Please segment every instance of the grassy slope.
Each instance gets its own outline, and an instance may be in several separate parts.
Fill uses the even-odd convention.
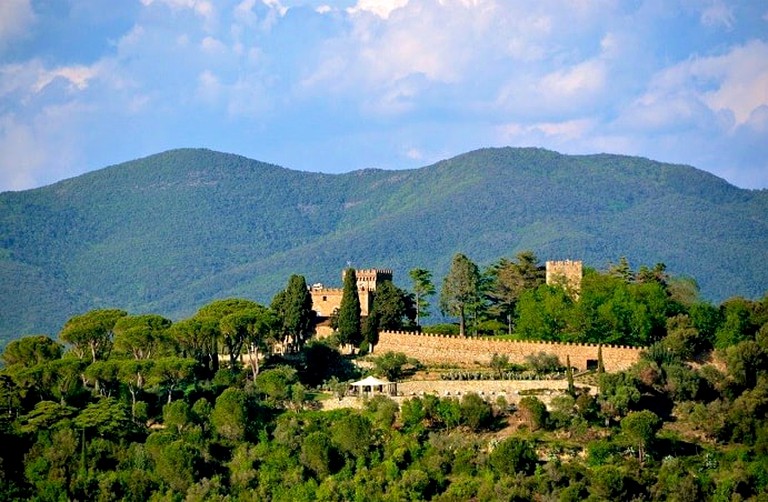
[[[173,317],[187,315],[213,298],[240,294],[266,303],[292,273],[303,273],[310,282],[340,283],[340,270],[347,265],[392,267],[400,284],[407,285],[406,270],[416,266],[430,268],[439,280],[455,252],[462,251],[481,264],[531,248],[543,259],[580,258],[595,268],[626,254],[634,265],[664,262],[673,274],[697,277],[706,296],[716,301],[733,294],[761,296],[767,284],[768,191],[744,191],[702,171],[635,158],[608,155],[566,156],[544,150],[506,148],[474,151],[421,169],[404,171],[364,170],[337,176],[293,171],[236,156],[203,150],[175,150],[95,172],[36,190],[0,195],[0,338],[34,332],[54,333],[71,314],[102,306],[118,306],[136,312],[158,312]]]

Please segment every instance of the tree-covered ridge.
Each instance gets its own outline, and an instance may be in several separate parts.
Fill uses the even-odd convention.
[[[733,293],[753,298],[761,296],[767,283],[768,192],[741,190],[694,168],[610,155],[566,156],[542,149],[481,149],[420,169],[404,171],[366,170],[340,175],[298,172],[236,156],[204,150],[174,150],[88,174],[36,190],[0,194],[0,335],[6,340],[24,333],[54,332],[73,313],[113,306],[177,318],[189,315],[210,298],[233,296],[270,299],[287,275],[299,270],[312,282],[333,282],[347,263],[380,266],[405,271],[421,265],[443,278],[458,247],[483,265],[500,256],[534,248],[543,259],[577,258],[598,269],[629,248],[640,263],[664,262],[676,274],[698,277],[704,296],[718,301]]]
[[[293,274],[268,307],[244,298],[213,299],[188,318],[173,322],[155,314],[131,314],[121,309],[99,309],[75,315],[64,324],[57,337],[31,336],[12,341],[3,349],[0,388],[0,500],[282,500],[289,501],[404,500],[761,500],[768,492],[768,296],[758,301],[734,297],[716,307],[697,297],[694,282],[669,276],[662,265],[634,269],[622,258],[605,272],[589,270],[577,299],[560,286],[541,284],[535,254],[525,251],[514,258],[502,258],[483,272],[465,255],[458,255],[456,270],[472,270],[469,280],[452,270],[447,294],[460,290],[466,295],[467,335],[506,313],[490,307],[509,291],[517,335],[523,337],[528,314],[549,320],[594,317],[595,322],[626,321],[594,332],[598,343],[646,332],[651,344],[636,365],[624,372],[606,373],[599,354],[597,371],[576,378],[568,362],[546,353],[528,355],[526,367],[513,367],[503,355],[494,356],[488,369],[498,378],[510,373],[546,375],[564,370],[568,385],[546,405],[534,391],[513,404],[504,398],[485,395],[373,397],[360,409],[319,410],[324,401],[335,401],[361,373],[358,356],[342,356],[338,343],[373,346],[374,339],[361,339],[359,322],[350,336],[339,319],[338,335],[324,341],[313,340],[305,278]],[[386,281],[377,292],[372,309],[380,323],[411,323],[416,315],[407,305],[410,294]],[[374,373],[397,381],[421,367],[401,353],[374,354],[367,362]],[[554,337],[570,335],[556,324],[532,323]],[[345,277],[354,290],[354,269]],[[527,301],[541,301],[531,314]],[[438,374],[448,368],[425,368]]]

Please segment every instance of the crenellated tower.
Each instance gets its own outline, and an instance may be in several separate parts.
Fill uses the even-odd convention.
[[[559,261],[546,261],[546,283],[549,285],[558,285],[563,287],[574,299],[578,299],[580,294],[583,271],[582,261],[572,260],[563,260]]]

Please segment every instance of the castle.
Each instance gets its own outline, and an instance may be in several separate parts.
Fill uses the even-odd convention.
[[[572,366],[580,370],[595,369],[601,349],[606,371],[616,371],[626,369],[639,360],[641,348],[609,345],[603,346],[592,344],[496,340],[492,338],[463,338],[425,333],[381,331],[377,351],[402,352],[423,362],[433,364],[450,364],[462,366],[487,365],[494,354],[505,354],[511,362],[523,364],[527,355],[543,352],[556,355],[562,365],[568,357]],[[342,288],[328,288],[317,282],[309,288],[317,321],[316,332],[319,337],[331,336],[330,318],[340,305],[343,292]],[[567,292],[577,298],[580,294],[583,269],[581,260],[546,261],[546,284],[563,286]],[[373,305],[373,299],[378,286],[385,281],[392,281],[393,273],[391,269],[361,269],[356,271],[358,296],[360,300],[362,318],[366,317]],[[346,272],[342,271],[342,283]]]
[[[310,287],[313,309],[316,314],[318,334],[326,334],[330,329],[329,322],[332,315],[339,309],[343,293],[343,288],[326,288],[322,283],[316,283]],[[385,281],[392,281],[393,273],[392,269],[360,269],[355,271],[357,280],[357,290],[361,308],[361,314],[363,318],[367,317],[373,305],[373,297],[378,285]],[[342,273],[342,284],[346,273],[346,269]]]

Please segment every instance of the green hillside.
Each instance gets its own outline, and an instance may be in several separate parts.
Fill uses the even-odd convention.
[[[293,272],[305,275],[308,281],[340,284],[340,271],[346,266],[394,268],[396,282],[407,286],[406,271],[416,266],[431,269],[438,280],[446,273],[451,256],[460,250],[482,265],[525,249],[534,250],[541,260],[573,258],[600,269],[625,254],[634,265],[665,262],[671,274],[695,276],[705,297],[716,302],[733,295],[762,296],[768,286],[768,191],[742,190],[695,168],[614,155],[568,156],[545,150],[504,148],[478,150],[416,170],[398,171],[366,170],[339,175],[298,172],[228,154],[192,149],[171,151],[97,171],[36,190],[0,194],[0,341],[28,333],[56,333],[70,315],[99,307],[119,307],[136,313],[153,311],[173,318],[187,315],[214,298],[236,295],[267,302]]]

